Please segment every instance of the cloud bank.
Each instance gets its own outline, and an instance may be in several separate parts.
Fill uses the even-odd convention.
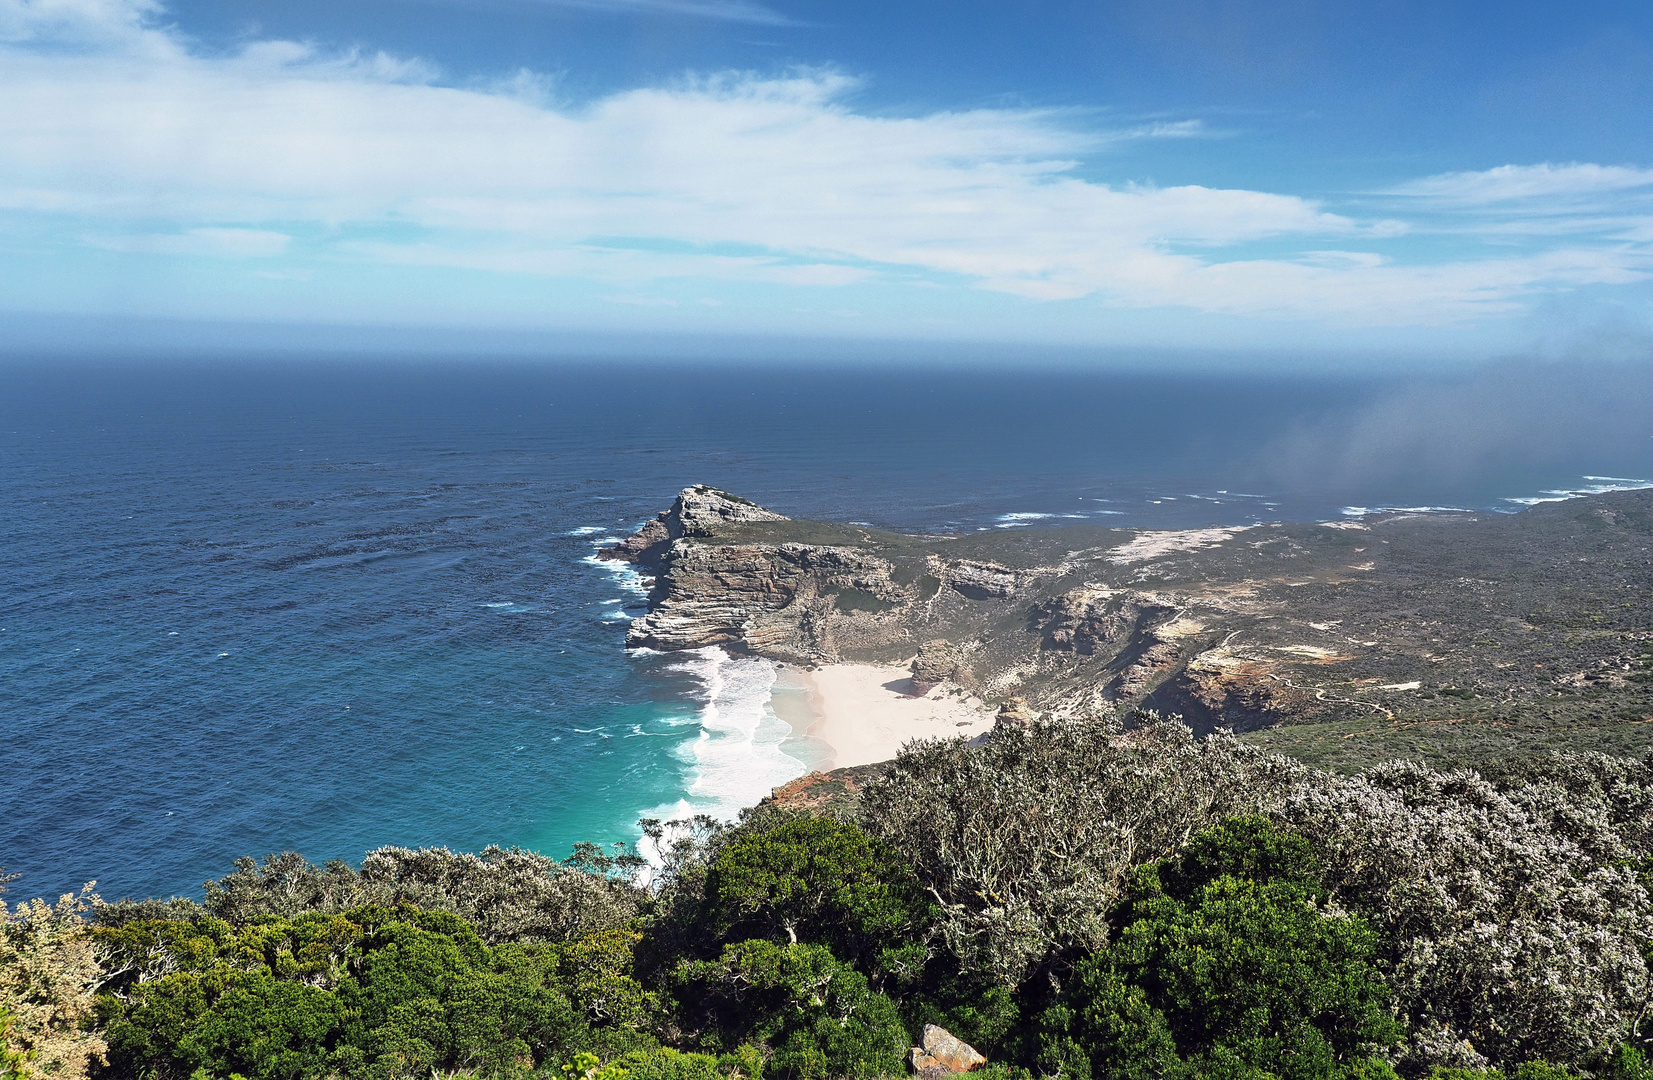
[[[1031,109],[982,109],[893,118],[856,109],[857,80],[832,70],[705,76],[576,103],[543,100],[530,74],[487,87],[446,84],[430,65],[377,54],[328,52],[299,42],[260,40],[224,56],[194,50],[153,0],[0,0],[0,218],[43,222],[69,245],[162,257],[459,269],[645,289],[662,281],[728,282],[828,290],[860,285],[992,292],[1044,303],[1089,299],[1114,308],[1176,310],[1366,326],[1434,325],[1519,312],[1530,297],[1591,285],[1630,285],[1653,272],[1653,171],[1600,165],[1519,166],[1421,179],[1341,207],[1298,195],[1189,185],[1167,187],[1086,179],[1111,146],[1127,139],[1201,137],[1198,120],[1098,129],[1081,114]],[[1417,241],[1472,232],[1520,234],[1528,241],[1498,251]],[[667,6],[735,12],[767,12],[754,4],[675,1]]]

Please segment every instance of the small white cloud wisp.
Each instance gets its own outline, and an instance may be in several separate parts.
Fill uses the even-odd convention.
[[[1047,302],[1092,297],[1106,304],[1375,325],[1427,325],[1517,310],[1525,297],[1547,291],[1642,280],[1653,267],[1651,216],[1617,217],[1614,243],[1584,229],[1559,228],[1542,250],[1411,260],[1374,249],[1408,230],[1404,222],[1344,215],[1299,195],[1189,185],[1166,187],[1082,179],[1078,162],[1128,138],[1200,136],[1197,120],[1110,131],[1085,129],[1076,114],[1026,109],[983,109],[891,118],[854,109],[855,79],[824,69],[777,77],[730,74],[620,92],[585,104],[560,103],[516,79],[484,87],[446,85],[432,66],[378,54],[326,52],[297,42],[257,41],[228,56],[195,52],[151,0],[0,0],[0,214],[62,221],[64,233],[100,249],[195,258],[308,258],[577,278],[629,287],[685,278],[831,290],[867,282],[985,290]],[[1546,166],[1427,178],[1389,194],[1439,205],[1638,191],[1649,172],[1601,166]],[[676,7],[746,8],[744,3],[683,2]]]
[[[617,15],[636,14],[661,14],[760,25],[777,26],[794,25],[793,20],[769,7],[747,0],[524,0],[557,6],[578,8]]]

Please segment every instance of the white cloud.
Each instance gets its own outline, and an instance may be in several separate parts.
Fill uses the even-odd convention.
[[[1143,138],[1190,138],[1205,137],[1211,134],[1200,119],[1189,119],[1178,121],[1159,121],[1138,126],[1127,133],[1130,137]]]
[[[590,279],[629,287],[673,277],[831,288],[872,280],[946,282],[1047,301],[1093,296],[1120,307],[1165,307],[1370,324],[1427,324],[1509,310],[1530,292],[1639,280],[1653,265],[1635,220],[1618,221],[1623,240],[1593,248],[1569,239],[1554,251],[1420,263],[1355,249],[1405,234],[1406,221],[1357,220],[1295,195],[1207,187],[1096,183],[1076,176],[1078,161],[1123,138],[1196,136],[1197,121],[1114,131],[1083,129],[1074,113],[996,108],[905,117],[869,116],[848,104],[855,80],[828,70],[777,78],[727,75],[623,92],[580,106],[556,105],[527,73],[486,88],[444,86],[430,66],[372,53],[324,53],[294,42],[261,41],[229,57],[193,54],[146,0],[0,0],[0,189],[0,211],[51,215],[128,252],[216,255],[279,255],[297,231],[317,257]],[[1536,166],[1427,179],[1405,189],[1412,197],[1470,202],[1630,188],[1649,172],[1605,166]],[[1262,241],[1286,253],[1260,259],[1244,247]]]
[[[616,14],[655,13],[773,26],[795,25],[794,21],[783,14],[763,5],[745,0],[539,0],[557,6],[579,8]]]
[[[109,250],[130,253],[239,258],[263,258],[279,256],[288,249],[291,239],[288,234],[266,230],[203,227],[172,234],[153,234],[89,238],[88,243]]]
[[[1389,189],[1388,194],[1459,206],[1487,205],[1532,200],[1559,200],[1614,194],[1653,186],[1653,170],[1632,167],[1574,163],[1560,164],[1543,163],[1535,165],[1507,165],[1476,172],[1456,172],[1418,179]]]
[[[0,0],[0,43],[41,42],[94,44],[133,40],[142,36],[145,24],[160,14],[162,9],[157,0]]]

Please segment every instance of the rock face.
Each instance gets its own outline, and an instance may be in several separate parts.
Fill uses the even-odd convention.
[[[1034,608],[1030,621],[1036,631],[1042,634],[1045,648],[1072,651],[1082,655],[1092,655],[1100,651],[1115,651],[1131,639],[1144,637],[1155,627],[1175,619],[1181,610],[1164,597],[1088,585],[1062,594]]]
[[[706,485],[693,485],[682,490],[671,507],[643,526],[637,533],[618,544],[600,551],[600,558],[655,566],[662,560],[672,541],[685,537],[709,537],[721,526],[735,523],[759,521],[785,521],[789,519],[745,499]]]
[[[834,657],[831,632],[823,623],[843,602],[896,606],[909,598],[907,592],[892,582],[890,562],[851,548],[791,543],[768,545],[710,545],[677,541],[664,553],[650,612],[632,623],[627,638],[628,647],[646,647],[665,651],[724,645],[788,660],[815,661]]]
[[[987,1059],[972,1047],[937,1025],[927,1023],[922,1034],[922,1045],[911,1049],[909,1058],[914,1071],[926,1080],[973,1071],[987,1063]]]
[[[1222,728],[1239,733],[1269,727],[1314,705],[1313,694],[1295,686],[1290,679],[1276,673],[1266,664],[1226,654],[1227,650],[1215,649],[1192,659],[1181,671],[1158,686],[1145,703],[1163,714],[1181,715],[1197,732]]]
[[[1020,570],[995,563],[969,560],[948,560],[933,556],[929,562],[930,572],[943,583],[967,597],[978,600],[1010,597],[1045,570]]]
[[[1003,702],[995,719],[995,728],[1011,728],[1025,730],[1035,721],[1039,719],[1039,714],[1030,707],[1024,698],[1018,696],[1008,698]]]

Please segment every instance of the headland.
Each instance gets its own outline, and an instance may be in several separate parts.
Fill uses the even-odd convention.
[[[840,768],[890,758],[906,739],[977,733],[988,723],[982,706],[1031,715],[1129,719],[1146,711],[1179,716],[1198,733],[1227,728],[1249,742],[1325,767],[1348,771],[1400,756],[1446,764],[1547,747],[1643,755],[1653,742],[1653,491],[1617,492],[1540,505],[1519,513],[1376,513],[1339,521],[1162,531],[1066,526],[944,536],[902,534],[856,525],[796,520],[714,487],[694,486],[635,535],[603,552],[653,576],[648,613],[631,623],[627,644],[669,651],[714,646],[803,668],[819,715],[809,731],[833,748],[832,763]]]

